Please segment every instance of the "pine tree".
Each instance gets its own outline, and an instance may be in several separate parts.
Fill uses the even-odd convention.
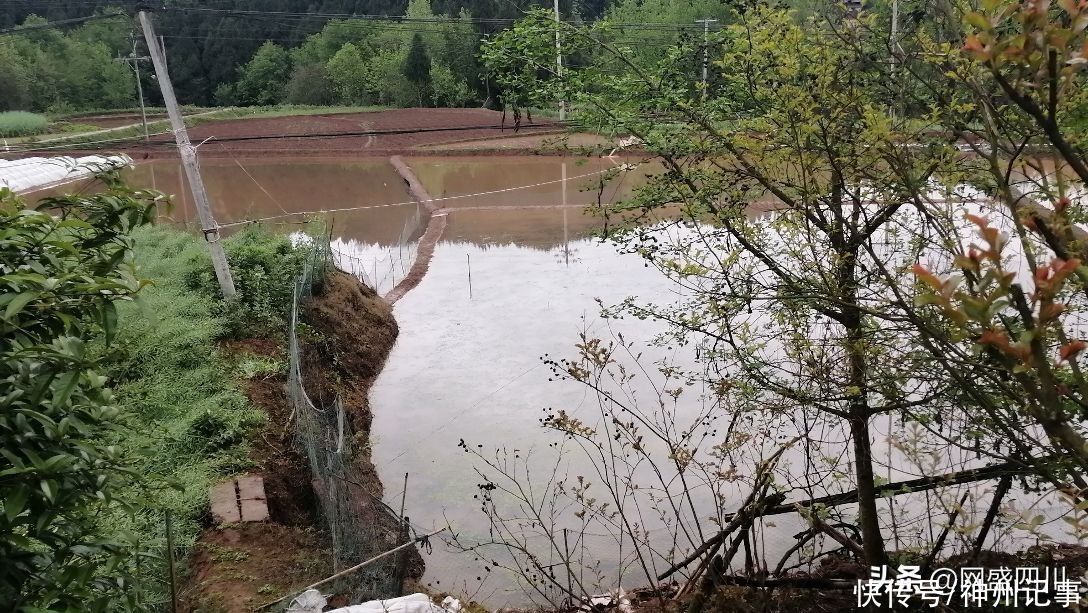
[[[417,89],[417,95],[421,107],[426,93],[430,85],[431,60],[428,54],[426,47],[420,34],[416,33],[413,38],[404,66],[404,73],[406,77]]]

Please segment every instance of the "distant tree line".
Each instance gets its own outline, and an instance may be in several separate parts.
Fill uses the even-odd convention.
[[[461,106],[480,100],[481,81],[477,55],[480,35],[466,13],[459,17],[424,23],[412,22],[411,27],[391,21],[332,20],[318,33],[310,35],[298,46],[289,48],[272,41],[264,42],[249,61],[239,67],[237,81],[219,84],[212,99],[217,104],[267,105],[284,102],[295,104],[377,104],[395,106]],[[411,0],[405,14],[411,18],[436,19],[427,0]]]
[[[99,108],[131,107],[135,100],[135,81],[131,69],[113,59],[121,48],[130,47],[129,36],[131,28],[127,20],[105,20],[91,23],[66,33],[55,29],[42,29],[22,34],[0,37],[0,110],[66,111]],[[43,18],[33,16],[24,21],[28,25],[44,22]]]
[[[328,62],[347,42],[353,44],[334,66],[347,70],[357,70],[353,52],[367,59],[372,80],[396,74],[393,84],[381,93],[364,87],[367,96],[391,104],[412,99],[433,105],[433,95],[461,97],[461,82],[470,89],[470,97],[483,100],[488,88],[476,73],[471,73],[480,39],[504,26],[477,20],[518,19],[526,8],[552,2],[548,0],[425,0],[413,9],[415,15],[448,16],[454,21],[469,14],[478,21],[449,25],[373,23],[355,19],[339,26],[320,16],[299,19],[236,14],[217,10],[327,14],[404,16],[409,10],[409,0],[228,0],[211,5],[195,0],[172,0],[156,16],[159,31],[165,38],[172,79],[183,104],[208,105],[235,95],[239,103],[251,99],[254,80],[266,68],[272,81],[294,82],[295,91],[276,91],[278,99],[300,99],[299,88],[316,82],[320,86],[312,99],[371,99],[356,91],[345,97],[330,75],[324,74]],[[132,21],[120,18],[59,30],[0,36],[0,107],[45,110],[53,108],[101,108],[132,105],[136,99],[133,79],[122,64],[107,63],[106,58],[131,52]],[[132,12],[136,0],[68,1],[29,0],[0,3],[0,28],[18,27],[30,19],[57,21],[115,9]],[[428,79],[408,79],[404,69],[414,32],[418,31],[434,67]],[[607,0],[560,0],[562,13],[592,20],[605,10]],[[32,83],[50,63],[69,68],[72,74],[61,75],[58,95],[51,96]],[[30,49],[26,41],[56,40],[67,41],[73,39],[82,43],[102,42],[89,53],[61,53],[62,43]],[[148,67],[144,75],[145,89],[152,104],[160,102]],[[450,65],[449,53],[471,57],[470,67]],[[108,83],[76,85],[80,78],[88,79],[106,75]],[[292,51],[283,70],[283,57],[270,44]],[[95,38],[106,29],[113,33],[109,38]],[[323,37],[317,44],[310,42],[315,33]],[[189,10],[211,8],[218,11]]]
[[[496,85],[483,76],[478,57],[482,41],[508,26],[501,20],[517,19],[534,6],[552,7],[550,0],[324,0],[228,0],[210,5],[192,0],[176,0],[157,13],[158,32],[164,36],[172,78],[181,102],[194,105],[337,104],[375,104],[397,106],[460,106],[481,104],[496,97]],[[132,50],[132,35],[140,35],[129,18],[120,17],[62,29],[47,29],[0,37],[0,110],[61,111],[129,107],[135,104],[135,80],[130,69],[113,59]],[[682,24],[693,28],[684,34],[674,29],[618,29],[616,34],[640,41],[632,46],[640,56],[658,57],[681,41],[690,48],[693,36],[702,39],[691,21],[705,16],[727,21],[730,10],[723,0],[695,0],[678,4],[660,0],[560,0],[564,20]],[[133,11],[135,0],[46,2],[39,0],[0,4],[0,28],[81,17],[108,10]],[[142,77],[150,105],[161,104],[149,65],[145,63]],[[386,19],[328,19],[332,14],[390,16]],[[697,76],[702,58],[693,58],[685,69]],[[137,53],[147,53],[139,39]],[[239,13],[260,10],[261,15]]]

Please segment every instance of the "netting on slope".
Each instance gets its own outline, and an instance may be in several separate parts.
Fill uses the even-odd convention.
[[[385,295],[407,276],[415,261],[419,240],[426,226],[427,218],[423,214],[421,207],[417,206],[414,212],[406,220],[397,238],[390,245],[364,244],[349,239],[339,238],[331,242],[331,258],[336,267],[353,275],[381,295]]]
[[[318,407],[306,392],[302,355],[303,348],[299,338],[301,306],[320,285],[331,264],[330,247],[327,239],[313,241],[311,257],[296,283],[290,321],[288,349],[288,395],[293,411],[296,438],[306,454],[312,471],[313,485],[332,545],[332,555],[335,571],[343,570],[388,550],[390,543],[400,541],[403,537],[389,526],[400,526],[400,520],[393,512],[369,495],[355,479],[352,457],[354,437],[342,403],[338,397]],[[352,603],[399,596],[404,556],[390,556],[321,589],[349,596]]]

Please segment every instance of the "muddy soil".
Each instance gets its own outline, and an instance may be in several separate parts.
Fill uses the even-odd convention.
[[[421,146],[459,141],[514,136],[512,117],[508,114],[504,128],[502,113],[483,109],[428,109],[397,109],[372,112],[210,121],[191,128],[188,135],[194,143],[203,143],[199,149],[201,157],[222,157],[264,155],[387,155],[409,151]],[[177,156],[172,136],[161,135],[152,138],[149,144],[138,142],[126,143],[120,148],[135,159]],[[516,135],[522,136],[562,130],[562,126],[548,120],[536,119],[532,125],[524,121]]]
[[[324,538],[317,530],[271,523],[245,523],[204,531],[194,547],[189,562],[191,573],[179,594],[179,611],[238,613],[253,611],[257,606],[284,595],[289,590],[306,586],[332,573],[332,568]]]
[[[381,502],[383,487],[371,458],[370,433],[373,416],[369,400],[369,391],[385,363],[399,332],[390,303],[348,274],[337,271],[327,275],[319,294],[304,305],[303,319],[314,331],[302,339],[303,375],[310,398],[318,405],[331,406],[333,399],[339,397],[350,419],[352,472],[356,478],[348,486],[361,517],[379,528],[377,532],[382,541],[376,545],[381,552],[402,544],[397,523],[384,509]],[[417,550],[412,547],[407,564],[407,579],[418,579],[424,572],[424,563]]]
[[[285,374],[259,375],[245,383],[250,402],[268,415],[265,424],[252,440],[253,473],[264,477],[271,522],[209,527],[199,537],[188,564],[189,572],[180,592],[182,611],[244,612],[332,575],[331,545],[320,516],[308,461],[295,442]],[[372,417],[367,394],[395,341],[398,330],[389,304],[345,273],[329,273],[322,292],[306,304],[302,319],[314,330],[302,349],[307,391],[316,402],[339,394],[350,417],[356,452],[353,457],[354,481],[361,507],[378,521],[386,517],[377,511],[372,495],[381,498],[382,486],[370,458],[368,442]],[[251,339],[223,344],[227,353],[256,355],[286,364],[283,342],[266,339]],[[415,550],[409,564],[408,579],[422,576],[423,561]],[[398,544],[395,521],[384,530],[390,548]]]

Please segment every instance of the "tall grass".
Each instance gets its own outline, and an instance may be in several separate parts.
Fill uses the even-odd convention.
[[[281,234],[274,234],[257,226],[250,226],[223,241],[238,294],[230,303],[216,301],[215,314],[223,318],[226,326],[224,337],[230,338],[267,337],[284,339],[287,326],[287,314],[292,302],[294,283],[301,271],[306,254],[305,249],[295,249],[289,237]],[[186,278],[190,287],[208,296],[219,297],[220,290],[206,249],[199,251],[187,265],[188,272]]]
[[[283,326],[284,293],[289,297],[297,265],[295,253],[286,237],[253,231],[227,241],[243,302],[228,308],[220,301],[205,274],[211,269],[205,246],[197,236],[164,226],[138,229],[134,257],[141,277],[154,282],[139,293],[137,300],[119,307],[119,328],[113,350],[103,350],[104,361],[130,434],[117,443],[136,463],[148,491],[137,515],[109,519],[105,529],[128,533],[151,552],[161,553],[165,544],[166,511],[171,512],[179,559],[183,559],[200,532],[202,517],[207,514],[209,488],[224,478],[252,468],[248,441],[257,434],[265,415],[250,405],[242,387],[247,374],[238,357],[227,356],[217,348],[220,340],[243,333],[243,328],[272,332]],[[167,594],[166,569],[162,561],[151,558],[143,562],[144,585],[136,586],[152,601]]]
[[[49,120],[43,115],[22,111],[0,112],[0,137],[11,137],[28,136],[42,133],[46,131],[49,125]]]

